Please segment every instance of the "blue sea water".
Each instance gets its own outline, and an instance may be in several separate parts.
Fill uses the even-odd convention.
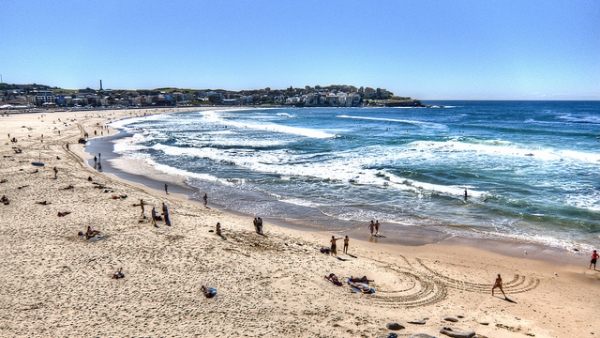
[[[210,201],[232,211],[274,219],[279,219],[327,229],[340,229],[364,226],[372,219],[378,219],[390,233],[397,226],[409,225],[467,237],[500,237],[570,249],[587,250],[600,245],[600,102],[451,101],[447,102],[427,102],[433,108],[297,108],[200,111],[142,117],[118,121],[112,124],[128,132],[126,137],[115,140],[114,150],[120,157],[137,159],[161,172],[180,176],[201,195],[207,192]]]

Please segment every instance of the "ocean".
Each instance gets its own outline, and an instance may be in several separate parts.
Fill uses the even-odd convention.
[[[389,238],[402,238],[407,228],[437,234],[429,240],[434,242],[451,237],[491,239],[498,238],[574,251],[589,251],[600,246],[600,102],[512,101],[426,101],[432,108],[293,108],[210,110],[138,117],[113,122],[112,126],[123,130],[118,137],[112,138],[114,157],[108,160],[111,166],[132,174],[143,173],[151,178],[176,177],[194,190],[191,197],[199,200],[204,193],[208,194],[210,204],[229,211],[341,234],[351,231],[368,232],[367,226],[371,219],[382,222],[382,233]]]

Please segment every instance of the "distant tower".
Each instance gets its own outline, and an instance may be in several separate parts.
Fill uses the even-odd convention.
[[[103,91],[102,82],[101,78],[100,81],[100,89],[98,90]]]

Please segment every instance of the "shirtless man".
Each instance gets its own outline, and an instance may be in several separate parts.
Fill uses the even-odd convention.
[[[336,255],[337,257],[337,248],[336,241],[343,238],[339,237],[341,238],[335,238],[333,235],[331,241],[330,239],[331,245],[331,255]]]
[[[499,288],[503,294],[506,299],[506,296],[503,290],[502,283],[502,279],[500,274],[498,274],[498,277],[497,277],[494,285],[492,289],[492,297],[494,294],[494,289]]]
[[[378,220],[376,220],[375,223],[375,236],[378,236],[379,234],[379,232],[380,224]]]
[[[373,236],[374,230],[375,225],[373,220],[371,220],[371,222],[369,226],[370,231],[371,235],[372,236]]]
[[[205,208],[207,205],[207,194],[205,193],[203,197],[203,201]]]
[[[347,254],[349,242],[349,237],[346,235],[344,239],[344,243],[343,252]]]

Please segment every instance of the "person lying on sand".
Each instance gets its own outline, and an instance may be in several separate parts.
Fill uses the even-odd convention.
[[[205,296],[209,298],[214,296],[214,295],[213,291],[209,288],[203,285],[201,287],[201,291]]]
[[[65,212],[58,212],[57,215],[59,217],[63,217],[71,213],[72,212],[67,211]]]
[[[329,273],[331,274],[323,277],[333,284],[339,286],[343,285],[342,284],[339,280],[337,276],[333,273]]]
[[[92,230],[90,226],[89,225],[85,234],[86,240],[94,237],[101,234],[101,232],[96,230]]]
[[[350,276],[349,280],[352,282],[365,283],[374,282],[374,280],[369,280],[366,276],[360,277],[356,277]]]
[[[353,283],[355,282],[349,282],[348,285],[357,289],[358,289],[364,293],[371,293],[371,288],[368,287],[361,284]]]
[[[45,201],[41,202],[36,202],[36,204],[44,205],[48,205],[52,203]]]
[[[123,272],[122,271],[122,267],[116,272],[115,272],[111,278],[113,279],[117,279],[124,278],[125,276]]]

